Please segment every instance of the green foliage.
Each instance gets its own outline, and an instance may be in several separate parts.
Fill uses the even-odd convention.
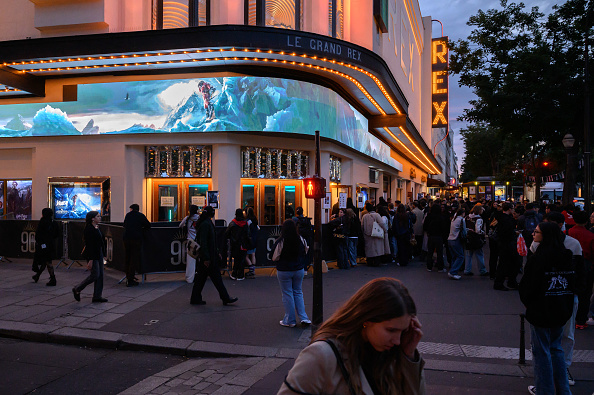
[[[501,0],[501,9],[480,10],[466,23],[474,28],[466,40],[451,42],[450,72],[459,75],[459,85],[470,87],[477,96],[459,119],[471,125],[461,131],[466,147],[466,156],[463,163],[463,171],[474,176],[491,175],[516,178],[521,171],[530,168],[536,169],[541,159],[549,156],[557,157],[562,150],[561,139],[567,133],[571,133],[578,139],[583,133],[583,40],[586,23],[585,18],[586,0],[570,0],[553,8],[553,12],[545,18],[536,6],[527,11],[523,3],[513,3]]]

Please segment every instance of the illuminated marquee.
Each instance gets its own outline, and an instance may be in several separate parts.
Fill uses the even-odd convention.
[[[448,78],[447,74],[448,64],[448,46],[447,48],[448,37],[432,38],[432,128],[448,127]]]

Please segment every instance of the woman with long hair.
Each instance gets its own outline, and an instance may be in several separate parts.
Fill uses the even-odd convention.
[[[572,252],[564,247],[562,232],[555,222],[540,222],[533,233],[535,242],[539,244],[534,254],[528,258],[519,287],[520,298],[526,309],[526,318],[530,324],[532,349],[534,365],[535,391],[534,386],[529,386],[529,393],[555,394],[570,394],[564,351],[561,343],[563,335],[563,327],[570,318],[573,312],[575,284],[575,270],[572,258]]]
[[[80,293],[89,284],[94,283],[94,289],[92,302],[102,303],[109,301],[102,297],[104,273],[103,261],[104,253],[104,247],[103,237],[98,225],[101,220],[100,212],[95,211],[91,211],[86,214],[86,225],[83,233],[85,245],[83,253],[83,257],[87,260],[87,268],[90,272],[87,278],[72,289],[73,294],[76,301],[80,301]]]
[[[278,393],[283,395],[296,393],[317,394],[381,394],[386,395],[407,394],[424,394],[425,388],[423,369],[424,362],[417,350],[417,346],[422,336],[421,325],[417,317],[415,304],[407,289],[399,280],[384,277],[372,280],[360,289],[325,322],[321,326],[314,334],[309,346],[301,352]]]
[[[283,319],[278,323],[282,326],[291,327],[296,327],[296,312],[299,317],[302,327],[311,324],[305,310],[302,288],[302,284],[304,276],[304,269],[307,263],[307,252],[309,248],[304,238],[299,235],[296,224],[293,220],[289,219],[284,222],[281,229],[281,234],[274,244],[272,260],[276,262],[277,276],[282,294],[282,300],[285,311]]]

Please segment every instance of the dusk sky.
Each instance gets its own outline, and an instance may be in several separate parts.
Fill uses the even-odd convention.
[[[448,36],[450,40],[466,39],[472,30],[466,23],[472,15],[476,14],[479,9],[485,11],[492,8],[501,9],[500,0],[453,0],[448,1],[438,0],[419,0],[422,15],[431,17],[439,20],[443,23],[444,35]],[[465,154],[459,130],[464,127],[465,123],[455,120],[462,114],[464,109],[469,107],[468,101],[473,97],[472,91],[466,87],[459,87],[457,76],[451,76],[449,82],[450,90],[449,115],[451,128],[454,132],[454,145],[460,168]],[[525,0],[526,10],[538,5],[539,10],[546,15],[550,13],[553,5],[563,2],[551,0]],[[437,22],[433,22],[433,37],[441,37],[441,25]]]

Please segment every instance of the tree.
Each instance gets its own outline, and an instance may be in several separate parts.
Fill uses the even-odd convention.
[[[492,132],[500,140],[497,167],[491,166],[491,174],[484,174],[488,169],[477,165],[486,159],[481,149],[467,149],[467,156],[464,160],[464,171],[482,175],[508,175],[532,169],[536,178],[537,197],[540,196],[540,179],[543,169],[539,165],[545,156],[562,150],[561,139],[567,132],[579,137],[581,106],[583,75],[580,60],[580,35],[574,31],[582,21],[586,0],[570,0],[560,6],[556,6],[553,13],[543,20],[544,16],[536,7],[526,11],[523,3],[516,4],[501,0],[501,9],[479,10],[466,24],[475,27],[467,39],[451,42],[450,72],[459,75],[459,85],[470,87],[477,96],[459,119],[472,125],[463,131],[464,140],[472,143],[471,135],[476,134],[475,140],[484,134],[486,141],[492,142]]]

